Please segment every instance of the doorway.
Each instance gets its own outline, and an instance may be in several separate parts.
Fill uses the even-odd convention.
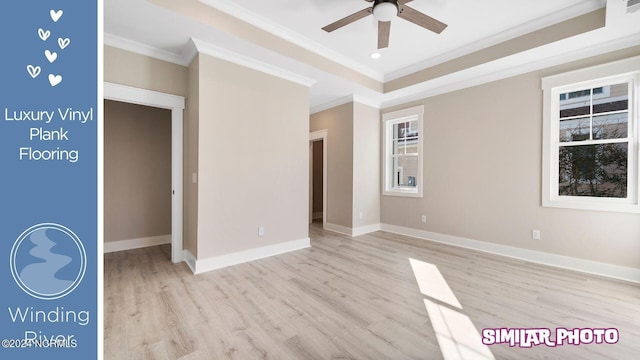
[[[328,133],[326,129],[310,133],[309,147],[310,151],[309,190],[309,223],[316,222],[321,223],[324,229],[327,222],[327,191],[328,187],[327,180],[327,165],[328,161],[327,156],[327,147],[328,143],[327,138]]]
[[[183,113],[185,105],[184,97],[167,94],[118,84],[104,82],[103,96],[105,100],[113,100],[126,103],[141,105],[170,110],[171,114],[171,261],[175,263],[183,261],[183,143]]]

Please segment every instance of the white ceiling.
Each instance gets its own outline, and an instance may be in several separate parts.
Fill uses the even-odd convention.
[[[238,9],[238,13],[243,12],[272,23],[309,41],[323,46],[381,74],[387,75],[414,64],[423,62],[492,38],[495,42],[506,39],[501,34],[507,33],[512,37],[561,21],[601,6],[601,1],[564,0],[413,0],[407,5],[449,25],[441,34],[437,34],[402,19],[396,18],[391,24],[390,46],[379,51],[382,56],[379,60],[372,60],[369,55],[377,50],[377,23],[372,15],[329,33],[322,31],[322,27],[364,8],[371,7],[371,3],[361,0],[236,0],[232,2]],[[203,0],[204,3],[219,4],[224,3],[216,0]],[[521,27],[532,22],[532,26]]]
[[[321,27],[371,5],[363,0],[200,0],[200,1],[341,64],[380,81],[387,81],[445,61],[551,25],[602,7],[605,0],[413,0],[408,5],[449,25],[440,36],[400,18],[392,21],[389,47],[380,51],[382,57],[375,61],[368,56],[377,49],[377,28],[372,16],[357,21],[331,33],[326,33]],[[268,49],[155,5],[146,0],[104,0],[104,21],[105,43],[178,63],[185,63],[184,55],[190,38],[195,38],[212,45],[317,80],[311,91],[311,107],[317,107],[355,93],[381,105],[398,98],[404,93],[381,94]],[[639,28],[625,33],[639,35]]]

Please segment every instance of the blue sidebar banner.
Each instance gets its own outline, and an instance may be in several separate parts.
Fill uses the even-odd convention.
[[[0,299],[0,359],[98,359],[98,49],[98,1],[42,0],[17,1],[4,1],[0,6],[2,49],[0,93],[0,162],[2,171],[0,186],[1,221],[0,232],[0,279],[2,295]]]

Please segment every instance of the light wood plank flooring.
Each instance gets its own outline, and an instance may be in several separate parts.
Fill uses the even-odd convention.
[[[194,276],[185,264],[171,265],[169,245],[136,250],[106,254],[104,266],[104,359],[427,359],[443,359],[439,343],[409,261],[413,258],[436,266],[463,307],[461,313],[469,317],[478,332],[487,327],[523,328],[590,327],[619,329],[620,341],[616,344],[524,348],[495,345],[489,347],[496,359],[637,359],[640,353],[640,285],[626,283],[382,232],[351,238],[324,231],[314,223],[310,231],[313,247],[302,250]]]

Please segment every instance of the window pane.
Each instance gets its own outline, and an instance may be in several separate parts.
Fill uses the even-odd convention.
[[[418,156],[399,156],[394,159],[393,179],[394,177],[394,186],[407,187],[415,187],[417,184],[418,162]]]
[[[560,99],[559,103],[560,109],[560,118],[572,117],[573,116],[588,115],[591,111],[590,107],[591,103],[589,92],[589,90],[583,90],[579,91],[573,92],[568,93],[560,94]]]
[[[418,146],[417,141],[407,141],[406,143],[405,154],[412,155],[417,155],[418,153]]]
[[[560,142],[582,141],[590,139],[590,120],[590,117],[580,118],[568,120],[560,120],[560,127],[559,138]]]
[[[627,174],[628,142],[621,143],[571,146],[560,146],[559,151],[559,196],[577,196],[627,198]]]
[[[601,92],[607,96],[605,96],[594,93],[593,108],[593,114],[624,110],[628,109],[628,83],[621,83],[623,84],[618,84],[607,86],[608,94],[605,92]]]
[[[404,154],[405,148],[404,141],[402,140],[392,140],[392,153],[393,155]]]
[[[402,139],[410,137],[418,137],[418,121],[409,121],[395,124],[393,126],[394,139]]]
[[[593,139],[607,139],[626,138],[628,133],[628,113],[624,112],[625,113],[619,113],[607,115],[593,116]]]

